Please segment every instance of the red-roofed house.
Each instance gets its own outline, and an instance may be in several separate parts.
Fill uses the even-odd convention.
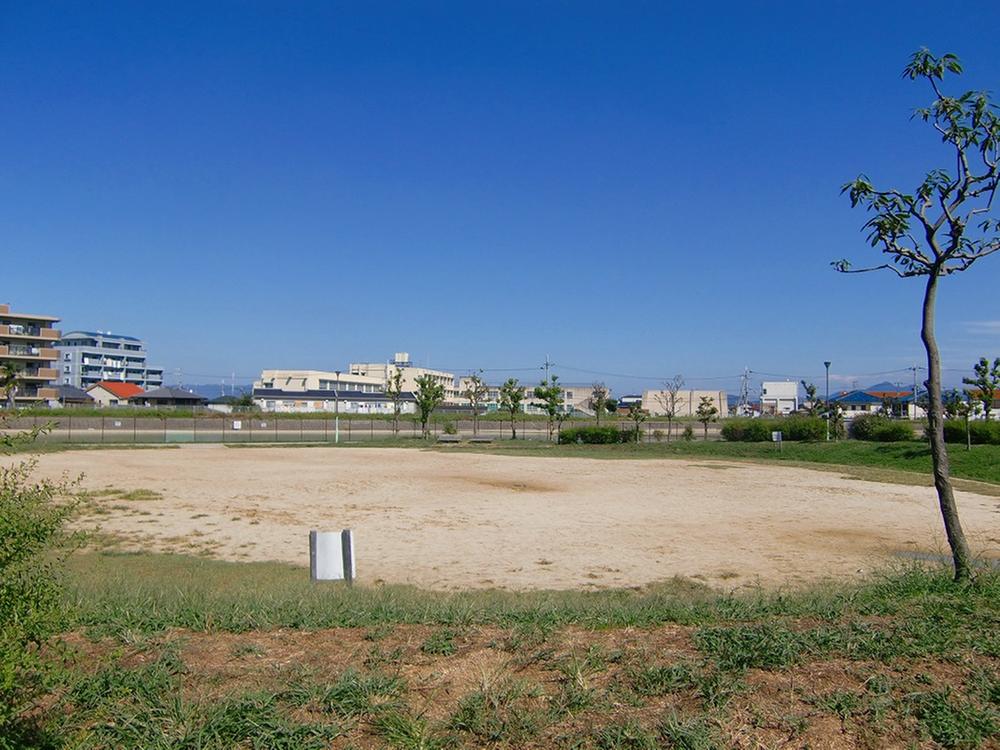
[[[100,381],[86,390],[98,406],[115,406],[127,404],[129,399],[144,393],[142,388],[132,383],[113,381]]]

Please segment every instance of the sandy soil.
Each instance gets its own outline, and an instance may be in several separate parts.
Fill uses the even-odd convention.
[[[109,450],[54,453],[40,456],[39,473],[49,476],[85,474],[83,488],[149,489],[162,494],[162,499],[127,501],[108,497],[97,502],[105,513],[96,517],[103,531],[122,536],[131,548],[203,553],[227,560],[278,560],[308,566],[308,530],[355,529],[360,582],[410,583],[437,589],[496,587],[516,589],[634,586],[681,575],[730,588],[748,584],[784,584],[854,574],[902,554],[936,553],[946,548],[933,489],[867,482],[832,473],[767,465],[692,461],[559,459],[393,449],[254,448],[241,450],[206,444],[169,450]],[[958,492],[964,523],[977,553],[995,556],[1000,552],[1000,498]]]

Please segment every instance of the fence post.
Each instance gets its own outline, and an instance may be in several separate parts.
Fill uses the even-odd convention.
[[[72,443],[72,415],[70,415],[68,419],[68,443]]]
[[[304,418],[300,416],[300,442],[303,442],[304,439],[303,434],[303,428]]]
[[[374,418],[370,416],[370,440],[374,440]]]
[[[105,430],[105,418],[103,415],[101,418],[101,442],[103,445],[105,434],[104,436]]]
[[[324,442],[328,442],[329,422],[329,418],[325,416],[324,421]]]

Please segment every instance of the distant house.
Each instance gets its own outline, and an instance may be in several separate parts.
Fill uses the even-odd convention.
[[[128,404],[133,397],[143,393],[143,389],[136,384],[118,381],[101,381],[88,388],[86,392],[98,406],[118,406]]]
[[[86,391],[71,385],[59,385],[54,387],[57,393],[56,397],[49,402],[55,405],[65,407],[94,405],[95,401]]]
[[[762,383],[761,392],[761,410],[762,414],[787,415],[797,411],[799,407],[798,388],[798,383],[793,381],[773,381]]]
[[[194,407],[206,404],[207,399],[192,392],[173,387],[166,386],[144,392],[130,399],[131,404],[140,406],[161,407]]]
[[[879,410],[883,400],[862,390],[853,390],[851,391],[844,391],[832,396],[830,400],[834,403],[839,404],[845,415],[845,417],[849,418],[858,413],[873,413]]]
[[[913,389],[902,389],[896,384],[884,382],[866,388],[842,392],[832,397],[831,401],[840,404],[847,419],[858,414],[884,412],[896,417],[916,419],[925,417],[925,411],[919,404],[920,398],[926,396],[926,391],[918,391],[917,398],[918,403],[914,403]]]

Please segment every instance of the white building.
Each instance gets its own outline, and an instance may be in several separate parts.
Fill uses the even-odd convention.
[[[353,375],[373,377],[382,383],[383,389],[387,386],[390,378],[394,376],[397,370],[402,373],[402,391],[413,392],[417,390],[416,379],[423,376],[430,376],[433,381],[441,385],[444,389],[445,403],[459,403],[463,398],[459,389],[456,385],[455,373],[415,366],[411,363],[409,354],[405,352],[397,352],[392,359],[387,362],[351,363],[348,371]]]
[[[786,415],[797,411],[799,406],[799,383],[794,381],[771,381],[762,383],[761,390],[761,414],[766,415]]]
[[[348,414],[393,414],[393,404],[386,394],[381,378],[342,372],[307,370],[264,370],[254,384],[252,394],[254,402],[261,410],[275,412],[338,412]],[[412,393],[404,391],[401,400],[401,413],[413,413],[416,409]]]

